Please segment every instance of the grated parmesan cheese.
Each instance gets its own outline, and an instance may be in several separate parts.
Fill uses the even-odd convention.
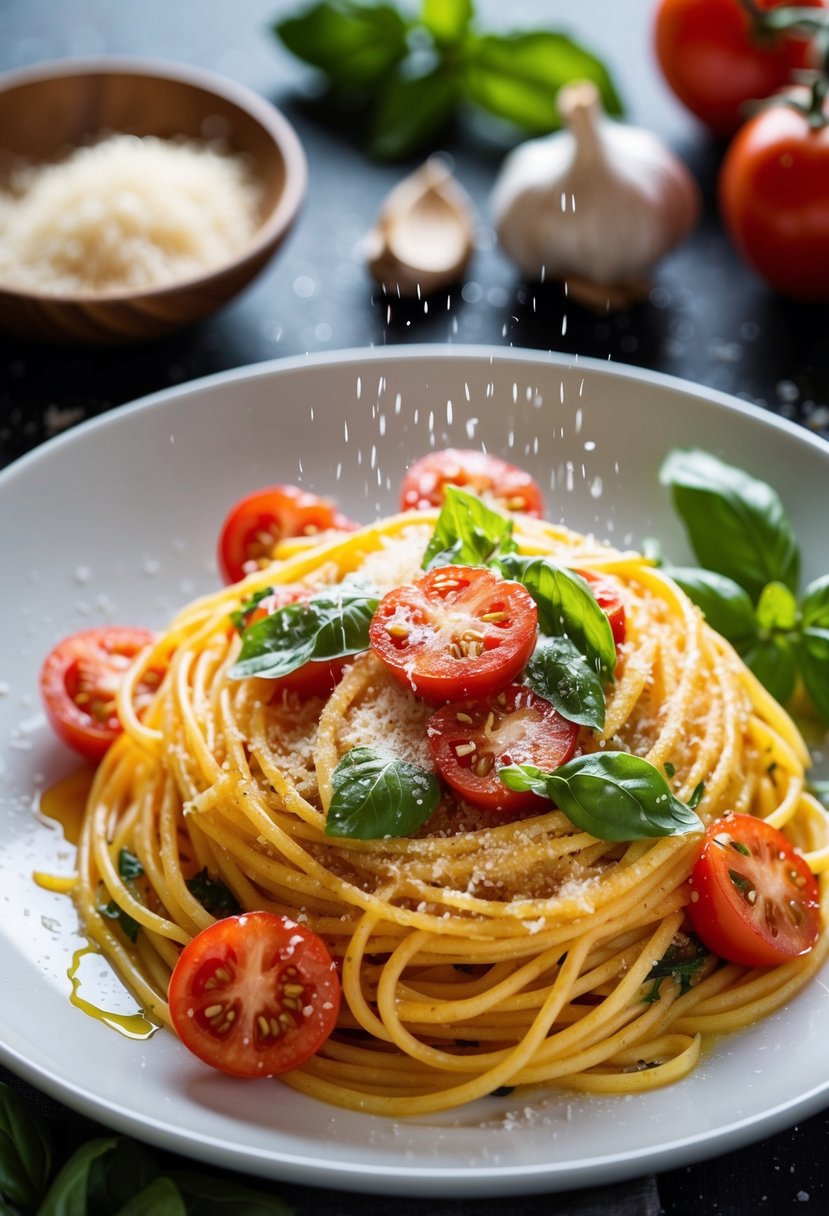
[[[116,134],[75,150],[62,163],[19,166],[0,195],[0,286],[54,294],[101,294],[159,288],[195,277],[231,259],[247,244],[260,222],[261,187],[242,158],[224,154],[209,144]]]

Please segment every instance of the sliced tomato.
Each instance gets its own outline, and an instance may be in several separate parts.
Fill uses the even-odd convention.
[[[103,626],[80,631],[65,638],[47,656],[40,673],[40,690],[47,716],[53,729],[66,744],[89,760],[99,761],[122,729],[116,710],[116,696],[123,677],[136,655],[154,640],[152,632],[143,628]],[[138,711],[151,699],[161,680],[162,673],[155,669],[146,673],[136,688]]]
[[[578,737],[578,727],[561,716],[549,702],[525,686],[513,684],[482,701],[463,701],[444,706],[433,714],[427,726],[427,738],[439,775],[463,798],[487,811],[516,812],[544,804],[544,800],[532,793],[509,790],[500,779],[499,770],[511,764],[532,764],[548,772],[566,762],[574,753]]]
[[[475,450],[448,449],[425,455],[408,468],[401,486],[401,510],[415,510],[441,506],[447,485],[455,485],[489,499],[499,508],[540,517],[544,515],[544,501],[540,487],[528,472],[493,455]]]
[[[626,615],[618,584],[611,576],[582,569],[574,571],[587,581],[594,596],[608,619],[616,646],[620,646],[625,641],[626,631]]]
[[[322,1046],[336,1026],[341,996],[340,984],[329,951],[319,935],[286,917],[262,910],[219,920],[198,934],[182,951],[171,976],[168,994],[172,1023],[183,1044],[202,1060],[226,1073],[249,1078],[276,1076],[302,1064]]]
[[[282,540],[293,537],[313,536],[331,530],[354,530],[358,525],[341,513],[332,502],[292,485],[275,485],[257,490],[236,503],[226,517],[219,535],[217,557],[220,573],[226,583],[233,583],[270,562],[275,546]]]
[[[382,599],[370,625],[370,640],[373,650],[393,674],[422,700],[436,704],[467,698],[482,698],[507,686],[524,667],[533,651],[537,634],[537,607],[528,592],[518,583],[502,579],[486,568],[463,566],[439,567],[414,583],[395,588]]]
[[[294,671],[270,681],[274,694],[283,691],[290,691],[303,698],[324,695],[331,692],[342,677],[350,658],[339,658],[319,661],[310,661]],[[260,600],[245,618],[246,625],[252,625],[281,608],[291,604],[307,601],[313,593],[313,589],[300,584],[283,584],[275,588],[271,593]]]
[[[820,932],[819,887],[806,862],[782,833],[758,817],[734,813],[712,823],[707,831],[703,848],[691,874],[691,898],[687,911],[694,931],[708,948],[728,961],[749,966],[775,966],[810,951]]]

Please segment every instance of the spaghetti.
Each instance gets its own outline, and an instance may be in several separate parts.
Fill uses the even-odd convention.
[[[228,618],[255,590],[298,582],[321,588],[356,573],[382,590],[415,577],[437,512],[399,515],[311,547],[301,544],[261,571],[189,606],[131,669],[119,692],[118,711],[125,729],[98,767],[83,826],[76,899],[87,934],[108,955],[150,1017],[169,1024],[166,986],[182,946],[214,920],[187,884],[202,870],[223,883],[241,907],[285,913],[322,936],[341,969],[343,1004],[336,1031],[314,1057],[282,1078],[290,1087],[339,1106],[396,1117],[446,1110],[508,1086],[551,1085],[595,1093],[634,1093],[674,1081],[694,1069],[704,1036],[743,1028],[789,1000],[820,969],[829,948],[826,933],[808,954],[776,967],[751,970],[699,952],[686,933],[685,908],[699,834],[612,844],[578,829],[555,807],[506,820],[472,809],[444,788],[438,810],[412,838],[356,839],[325,834],[333,771],[348,749],[379,740],[415,762],[428,764],[424,741],[429,710],[394,679],[370,650],[355,658],[329,697],[272,696],[267,680],[228,678],[241,644]],[[671,791],[686,802],[704,784],[699,813],[707,824],[729,810],[760,816],[782,830],[817,873],[829,868],[827,814],[804,787],[808,753],[793,723],[674,583],[645,560],[537,520],[517,516],[514,535],[521,553],[550,555],[563,564],[611,576],[620,586],[628,624],[602,732],[580,730],[581,750],[617,749],[640,756],[671,774]],[[143,672],[167,672],[150,708],[139,720],[132,704]],[[99,909],[110,901],[141,927],[133,945]],[[125,847],[140,860],[144,877],[132,884],[119,875],[118,854]],[[685,958],[695,956],[687,983],[669,960]]]

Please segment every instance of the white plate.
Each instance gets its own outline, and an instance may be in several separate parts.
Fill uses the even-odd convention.
[[[212,559],[217,529],[227,508],[240,495],[267,482],[294,481],[338,497],[348,514],[364,519],[392,507],[405,463],[435,445],[485,446],[531,468],[547,488],[552,516],[623,545],[655,533],[674,556],[685,556],[679,527],[657,480],[657,467],[672,444],[701,444],[775,484],[783,496],[805,553],[805,578],[829,570],[829,537],[824,522],[829,446],[800,429],[711,391],[634,370],[525,352],[419,347],[280,361],[165,392],[77,428],[22,459],[0,478],[4,557],[0,721],[0,964],[6,998],[0,1010],[0,1058],[35,1084],[104,1123],[187,1154],[273,1177],[347,1189],[454,1196],[571,1188],[667,1168],[768,1135],[829,1103],[828,987],[820,980],[777,1015],[736,1038],[709,1046],[697,1072],[672,1088],[642,1096],[605,1100],[554,1094],[531,1102],[496,1097],[447,1115],[397,1123],[329,1108],[272,1083],[241,1083],[203,1069],[167,1034],[132,1042],[70,1006],[67,966],[79,941],[71,902],[32,885],[31,871],[71,865],[61,839],[34,812],[37,792],[73,766],[42,720],[36,689],[38,666],[52,644],[71,630],[104,621],[160,626],[183,601],[216,585]]]

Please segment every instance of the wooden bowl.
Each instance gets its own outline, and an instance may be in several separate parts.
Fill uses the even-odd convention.
[[[31,163],[60,161],[72,147],[92,141],[103,132],[204,140],[221,139],[231,152],[245,155],[264,187],[260,223],[247,248],[228,262],[204,274],[160,288],[117,294],[50,294],[0,286],[0,328],[25,339],[66,343],[113,344],[148,340],[192,324],[222,306],[246,286],[275,253],[296,219],[307,186],[307,163],[301,143],[286,119],[267,101],[237,83],[194,68],[153,61],[111,58],[46,64],[0,76],[0,178],[18,158]]]

